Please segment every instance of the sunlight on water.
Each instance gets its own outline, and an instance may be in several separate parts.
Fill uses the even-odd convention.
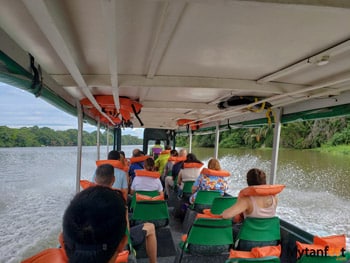
[[[41,148],[20,148],[0,149],[0,224],[0,263],[16,263],[44,249],[58,246],[57,237],[61,230],[62,218],[65,208],[75,193],[76,153],[76,147],[43,147]],[[350,232],[349,220],[350,216],[350,204],[349,199],[339,197],[334,191],[349,191],[348,185],[343,183],[344,177],[344,171],[327,166],[321,169],[311,169],[301,168],[295,163],[290,162],[280,165],[276,182],[286,184],[287,188],[279,195],[278,216],[314,234],[320,235],[339,234],[347,234],[348,249]],[[226,155],[220,158],[222,168],[231,172],[230,183],[230,193],[235,195],[246,186],[245,176],[248,170],[254,167],[262,168],[268,175],[270,171],[270,161],[258,155],[244,154],[242,155]],[[90,179],[95,169],[96,147],[83,147],[82,178]],[[126,152],[127,157],[131,157],[131,152],[135,147],[131,146],[121,149]],[[105,158],[107,150],[101,147],[101,158]],[[209,157],[200,158],[207,164]],[[340,189],[337,184],[343,184]]]

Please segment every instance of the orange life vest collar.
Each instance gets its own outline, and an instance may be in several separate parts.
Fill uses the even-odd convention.
[[[86,189],[93,186],[95,186],[98,184],[89,181],[87,180],[80,180],[80,187],[81,185],[82,189]]]
[[[164,150],[159,154],[161,155],[170,154],[170,150]]]
[[[186,163],[186,161],[183,165],[183,166],[185,169],[188,168],[200,168],[204,165],[201,163],[194,162],[190,163]]]
[[[109,164],[113,166],[113,167],[121,170],[128,171],[128,167],[123,164],[120,160],[97,160],[96,163],[97,167],[98,166],[105,164]]]
[[[160,178],[160,173],[155,171],[150,171],[138,169],[136,170],[135,171],[135,175],[138,176],[142,176],[156,178]]]
[[[131,164],[140,162],[144,162],[146,159],[151,158],[153,157],[146,155],[145,156],[133,157],[130,158],[130,162]]]
[[[281,185],[278,184],[274,185],[260,185],[250,186],[245,188],[240,191],[239,196],[240,197],[256,196],[260,196],[275,195],[281,192],[285,187],[285,185]]]
[[[186,160],[186,156],[170,156],[168,160],[169,161],[174,161],[176,163],[181,162]]]
[[[229,177],[231,175],[230,172],[224,170],[220,170],[220,171],[207,168],[203,168],[201,172],[201,174],[207,175],[210,176],[227,177]]]

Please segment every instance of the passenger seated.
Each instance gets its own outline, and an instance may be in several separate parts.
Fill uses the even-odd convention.
[[[126,229],[127,225],[127,216],[125,206],[125,202],[120,191],[111,189],[112,188],[101,186],[94,186],[86,189],[76,195],[70,203],[65,212],[63,218],[63,236],[61,248],[49,248],[21,262],[24,263],[38,263],[55,262],[66,263],[70,262],[81,263],[115,263],[118,253],[122,252],[127,243]]]
[[[113,184],[112,187],[121,191],[125,200],[127,199],[128,189],[128,175],[127,177],[128,166],[123,162],[122,162],[120,153],[117,151],[113,150],[108,153],[108,155],[107,160],[100,160],[96,161],[96,165],[98,166],[104,164],[109,164],[113,166],[114,168],[114,175],[115,179]],[[95,182],[96,173],[93,176],[92,182]]]
[[[280,185],[266,185],[266,174],[260,169],[255,168],[248,171],[247,176],[247,181],[248,187],[241,190],[237,201],[234,205],[227,209],[222,213],[222,217],[226,219],[232,218],[236,217],[234,221],[238,221],[237,219],[242,213],[244,218],[271,218],[275,217],[277,205],[277,199],[276,194],[280,192],[285,187]],[[241,243],[239,250],[243,250],[250,251],[251,248],[256,245],[248,245],[243,248]],[[239,231],[239,227],[233,230],[236,237]],[[261,189],[255,193],[254,194],[254,189]],[[276,245],[276,243],[271,243],[265,245]]]
[[[186,159],[183,164],[182,168],[179,172],[177,180],[177,183],[179,187],[179,194],[180,196],[183,188],[183,182],[190,181],[195,181],[198,177],[200,174],[203,164],[200,160],[198,160],[195,154],[191,153],[187,154]]]
[[[157,261],[157,242],[156,238],[155,227],[153,223],[147,223],[149,222],[134,226],[130,228],[130,236],[132,245],[136,248],[145,242],[146,246],[146,251],[149,258],[149,263],[153,263]],[[110,187],[113,185],[114,180],[113,171],[113,167],[107,164],[98,167],[96,171],[96,178],[95,180],[97,184]]]
[[[198,190],[215,190],[220,191],[221,195],[223,195],[227,192],[228,188],[228,184],[227,180],[230,175],[230,173],[221,169],[220,163],[217,159],[211,158],[208,163],[208,169],[203,168],[199,176],[194,183],[192,187],[192,194],[189,200],[192,205],[195,200]]]
[[[155,171],[154,170],[154,164],[155,166],[154,160],[150,157],[144,161],[144,170],[136,170],[136,175],[132,183],[131,188],[131,194],[133,194],[137,191],[157,191],[161,194],[163,194],[163,188],[162,184],[160,180],[160,176],[159,172]]]

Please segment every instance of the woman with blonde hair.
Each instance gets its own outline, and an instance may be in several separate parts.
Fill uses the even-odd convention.
[[[227,171],[222,170],[220,164],[218,160],[213,158],[208,161],[208,168],[203,168],[199,176],[194,183],[192,189],[192,193],[193,193],[189,199],[190,203],[194,203],[198,190],[216,191],[220,191],[221,195],[223,195],[227,192],[228,188],[228,184],[227,180],[230,175],[231,174]]]

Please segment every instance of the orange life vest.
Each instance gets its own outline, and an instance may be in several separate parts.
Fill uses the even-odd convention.
[[[84,189],[94,186],[98,185],[97,184],[89,181],[87,180],[80,180],[80,186]]]
[[[137,114],[141,113],[142,104],[129,98],[125,97],[119,97],[119,101],[120,107],[119,112],[115,107],[113,95],[97,95],[93,97],[101,107],[104,113],[106,113],[111,120],[116,124],[128,124],[131,119],[131,114],[133,114],[138,118]],[[84,109],[92,115],[96,117],[99,116],[101,122],[107,124],[112,125],[107,119],[107,118],[100,113],[93,105],[88,98],[83,98],[85,99],[80,100],[81,105],[83,105]],[[141,122],[141,126],[144,124],[139,120]]]
[[[190,119],[181,119],[177,120],[177,125],[180,126],[186,126],[187,124],[188,128],[189,128],[193,131],[197,130],[203,125],[202,121],[197,121]]]
[[[201,172],[201,174],[207,175],[210,176],[210,175],[212,176],[225,177],[229,177],[231,175],[230,172],[224,170],[220,170],[220,171],[207,168],[203,168]]]
[[[181,162],[186,160],[186,156],[170,156],[168,160],[169,161],[174,161],[176,163]]]
[[[105,164],[109,164],[113,166],[115,168],[126,171],[127,172],[129,168],[129,167],[124,164],[119,160],[97,160],[96,163],[97,167],[98,166]]]
[[[183,168],[200,168],[204,165],[201,163],[192,162],[190,163],[191,162],[186,163],[186,161],[183,165]]]
[[[255,247],[250,250],[252,251],[243,251],[235,250],[231,249],[230,252],[229,258],[259,258],[271,256],[280,257],[281,253],[281,245],[276,245],[278,246],[271,246]]]
[[[155,171],[149,171],[142,169],[143,170],[140,169],[136,170],[135,171],[135,175],[138,176],[142,176],[156,178],[160,178],[160,173]]]
[[[144,156],[134,157],[130,158],[130,162],[131,164],[133,163],[144,162],[146,159],[151,158],[153,157],[146,155]]]
[[[141,193],[136,193],[136,201],[151,201],[164,200],[164,194],[163,192],[158,195],[153,197],[147,195],[139,194]]]
[[[275,195],[281,192],[285,187],[285,185],[281,185],[277,184],[275,185],[259,185],[249,186],[241,190],[239,194],[239,197],[258,196],[262,196]]]

